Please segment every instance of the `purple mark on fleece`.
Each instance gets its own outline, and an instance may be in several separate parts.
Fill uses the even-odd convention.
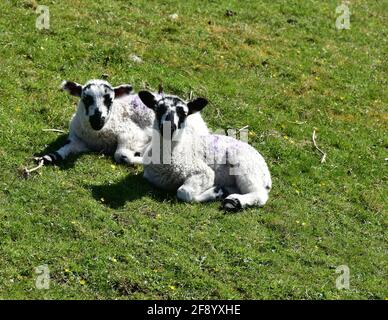
[[[224,157],[222,153],[224,152],[222,145],[221,136],[217,135],[206,135],[205,138],[206,144],[205,157],[208,164],[222,164],[223,162]]]
[[[224,163],[225,159],[230,163],[234,163],[237,156],[243,152],[246,147],[244,143],[240,141],[227,136],[219,135],[210,135],[206,137],[206,148],[207,146],[206,155],[209,161],[214,161],[219,164]]]
[[[138,95],[131,95],[130,98],[128,106],[130,110],[130,111],[129,115],[131,120],[135,122],[139,127],[144,128],[151,126],[153,122],[154,116],[154,112],[143,104],[141,100]]]
[[[132,101],[132,106],[135,112],[139,114],[145,114],[152,113],[152,112],[149,108],[145,106],[141,100],[138,95],[135,95]]]
[[[219,143],[220,137],[216,135],[211,135],[210,138],[210,147],[212,151],[213,149],[216,153],[219,149],[219,145],[218,147]]]
[[[244,144],[240,141],[227,136],[219,135],[210,135],[205,137],[209,139],[208,140],[207,143],[209,151],[216,152],[220,151],[220,146],[221,144],[227,147],[226,148],[226,149],[236,151],[240,151],[238,150],[244,149]]]

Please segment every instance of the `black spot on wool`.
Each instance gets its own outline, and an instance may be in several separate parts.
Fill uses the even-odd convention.
[[[89,115],[89,107],[94,104],[94,99],[93,97],[89,95],[85,95],[82,99],[83,103],[85,107],[86,113],[86,115]]]
[[[159,122],[160,122],[161,119],[166,112],[167,111],[167,107],[163,105],[159,107],[158,107],[156,111],[156,117]]]
[[[183,108],[181,107],[179,107],[176,109],[179,120],[178,123],[178,129],[181,129],[182,125],[185,120],[187,116]]]
[[[179,103],[183,103],[183,102],[180,98],[174,97],[173,97],[172,101],[173,99],[173,104],[176,105]]]
[[[91,83],[91,84],[86,85],[83,90],[84,91],[85,91],[91,88],[92,85],[95,85]]]
[[[107,90],[112,91],[113,91],[113,88],[110,86],[106,84],[103,84],[103,85]]]
[[[108,109],[108,110],[110,109],[113,102],[113,101],[110,95],[109,94],[105,94],[107,95],[104,95],[104,104]]]

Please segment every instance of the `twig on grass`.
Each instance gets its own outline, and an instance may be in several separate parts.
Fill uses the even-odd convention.
[[[221,113],[219,109],[220,108],[216,108],[217,115],[216,116],[217,118],[221,118]]]
[[[28,178],[31,174],[33,172],[38,170],[44,166],[44,160],[42,159],[40,160],[39,161],[38,166],[35,167],[31,169],[29,169],[25,167],[22,171],[23,176],[24,178]]]
[[[249,128],[249,125],[247,125],[243,127],[238,130],[238,132],[240,132]]]
[[[320,152],[322,156],[321,159],[321,163],[324,163],[326,160],[326,153],[320,149],[317,145],[316,140],[316,131],[314,128],[313,132],[312,137],[313,144],[316,149]]]
[[[288,121],[288,122],[293,124],[302,125],[306,123],[306,121]]]
[[[42,129],[42,131],[49,132],[66,133],[65,131],[57,129]]]

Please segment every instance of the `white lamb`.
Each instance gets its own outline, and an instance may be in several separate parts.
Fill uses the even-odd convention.
[[[153,112],[145,106],[136,94],[131,94],[132,86],[128,84],[112,87],[106,80],[90,80],[83,86],[77,83],[69,81],[62,82],[62,89],[75,96],[80,98],[76,112],[73,116],[70,125],[69,135],[65,145],[55,152],[36,159],[39,161],[43,160],[45,164],[53,164],[65,159],[68,155],[91,151],[113,154],[116,161],[131,164],[141,164],[143,153],[151,141],[152,133],[151,129],[155,117]],[[189,125],[203,134],[208,134],[207,126],[199,114]]]
[[[206,99],[199,98],[187,103],[176,96],[167,96],[160,98],[147,91],[141,91],[138,95],[145,105],[156,113],[154,125],[155,134],[150,145],[144,156],[144,177],[153,184],[164,189],[176,191],[179,199],[188,202],[201,202],[224,198],[222,206],[225,211],[235,211],[250,206],[262,206],[267,202],[272,183],[270,173],[263,157],[253,148],[248,144],[226,136],[209,134],[204,136],[199,135],[187,125],[187,121],[205,107],[208,103]]]

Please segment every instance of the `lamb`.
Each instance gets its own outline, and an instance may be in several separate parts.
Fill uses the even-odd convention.
[[[141,91],[138,96],[146,106],[155,112],[154,128],[155,132],[150,145],[144,154],[144,177],[152,184],[160,188],[176,192],[177,198],[186,202],[201,202],[222,199],[222,209],[233,212],[251,206],[262,206],[267,202],[272,185],[270,173],[264,158],[252,147],[246,143],[227,136],[209,134],[201,136],[187,126],[187,121],[205,107],[209,103],[203,98],[198,98],[187,103],[178,97],[172,96],[166,96],[161,99],[147,91]]]
[[[71,94],[80,98],[76,112],[73,116],[70,125],[69,135],[65,145],[55,152],[36,158],[38,162],[42,161],[46,164],[55,164],[63,160],[71,154],[77,154],[90,151],[112,154],[116,162],[130,164],[142,164],[142,155],[149,144],[152,136],[152,125],[154,121],[154,113],[144,105],[137,95],[132,93],[132,85],[124,84],[114,88],[105,80],[90,80],[83,86],[77,83],[69,81],[63,81],[61,88]],[[188,124],[203,134],[207,134],[208,130],[206,125],[201,116],[199,115]],[[161,97],[160,93],[155,95]]]

